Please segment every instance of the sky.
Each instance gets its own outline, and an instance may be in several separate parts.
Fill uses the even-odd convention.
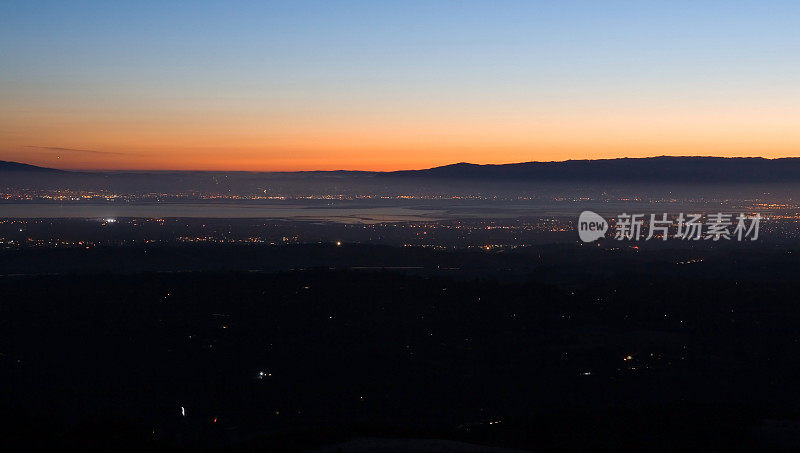
[[[468,1],[170,1],[68,1],[4,0],[0,5],[0,159],[68,169],[163,169],[283,171],[348,169],[385,170],[423,168],[458,162],[489,163],[677,155],[800,157],[800,1],[616,1]]]

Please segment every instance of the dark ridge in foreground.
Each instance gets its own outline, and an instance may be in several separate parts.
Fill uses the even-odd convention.
[[[714,182],[757,182],[800,181],[800,158],[767,159],[758,157],[740,158],[705,157],[662,157],[589,160],[571,160],[559,162],[532,162],[509,164],[480,164],[460,163],[422,170],[399,171],[380,174],[384,177],[401,178],[407,177],[424,178],[550,181],[612,181],[693,182],[705,183]]]
[[[457,278],[445,275],[321,268],[270,273],[236,272],[164,272],[49,275],[0,278],[0,450],[155,451],[368,451],[457,451],[453,443],[539,451],[771,451],[800,446],[797,328],[800,318],[796,253],[767,249],[757,253],[710,257],[685,274],[665,273],[662,254],[643,265],[641,254],[606,255],[597,249],[577,247],[572,258],[562,252],[562,266],[545,265],[525,279]],[[775,266],[783,278],[756,278],[750,271]],[[391,250],[373,249],[364,255],[392,261]],[[601,274],[579,271],[590,260]],[[718,263],[729,263],[725,273],[717,274]]]

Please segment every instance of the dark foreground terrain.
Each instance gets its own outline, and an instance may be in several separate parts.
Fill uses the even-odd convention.
[[[144,451],[291,451],[333,447],[330,452],[373,441],[358,438],[441,439],[436,441],[396,441],[405,446],[448,441],[530,450],[599,449],[744,451],[758,449],[796,448],[800,443],[800,321],[798,253],[786,248],[629,251],[569,245],[504,253],[418,251],[376,246],[316,246],[288,248],[243,247],[4,251],[0,260],[6,275],[0,278],[0,443],[18,446]],[[51,266],[57,275],[10,275],[15,262],[27,270]],[[363,263],[393,263],[402,269],[352,269]],[[143,268],[147,256],[162,264],[174,256],[173,268]],[[180,268],[194,260],[218,264],[216,269]],[[109,273],[86,262],[105,263],[105,269],[128,269],[128,273]],[[294,259],[280,262],[281,252]]]

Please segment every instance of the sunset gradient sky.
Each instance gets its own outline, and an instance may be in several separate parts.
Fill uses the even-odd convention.
[[[800,155],[800,1],[433,1],[164,1],[5,1],[0,4],[0,159],[73,169],[198,169],[213,170],[410,169],[463,161],[485,163],[665,155],[699,155],[783,157]]]

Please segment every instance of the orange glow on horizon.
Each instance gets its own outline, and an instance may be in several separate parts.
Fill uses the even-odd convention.
[[[792,105],[776,103],[768,109],[749,106],[727,109],[705,105],[660,107],[630,106],[606,112],[588,106],[543,112],[533,109],[499,111],[492,116],[485,112],[423,110],[415,114],[397,111],[381,116],[369,111],[355,111],[341,119],[326,110],[312,115],[289,114],[273,116],[251,112],[239,115],[139,115],[126,112],[120,116],[18,115],[0,111],[0,122],[8,127],[0,130],[0,159],[71,170],[170,170],[281,171],[340,170],[384,171],[426,168],[460,162],[484,164],[655,156],[791,157],[800,155],[800,118]]]

